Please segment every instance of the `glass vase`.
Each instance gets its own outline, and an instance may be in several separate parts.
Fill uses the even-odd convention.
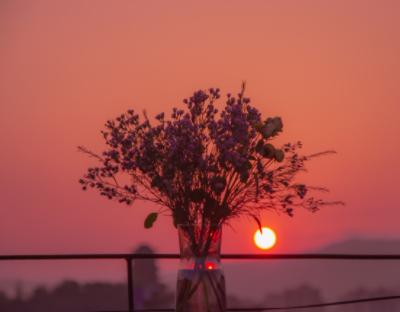
[[[178,225],[178,229],[180,249],[180,263],[178,273],[176,296],[176,312],[226,312],[226,293],[224,273],[222,267],[220,259],[221,239],[221,226],[200,224],[193,224],[191,225]]]

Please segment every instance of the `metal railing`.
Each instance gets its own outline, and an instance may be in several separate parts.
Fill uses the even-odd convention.
[[[128,294],[128,302],[129,312],[136,311],[163,311],[168,312],[175,311],[172,309],[161,309],[139,310],[134,310],[134,296],[133,287],[132,264],[132,259],[180,259],[180,254],[72,254],[68,255],[0,255],[0,260],[67,260],[122,259],[126,260],[127,268]],[[309,259],[332,260],[400,260],[400,255],[361,255],[339,254],[250,254],[224,254],[220,256],[223,259],[260,260],[300,260]],[[277,310],[298,309],[349,304],[356,303],[396,299],[400,299],[400,296],[394,296],[345,301],[311,305],[287,307],[267,308],[255,308],[247,309],[243,308],[233,309],[228,309],[228,311],[266,311]]]

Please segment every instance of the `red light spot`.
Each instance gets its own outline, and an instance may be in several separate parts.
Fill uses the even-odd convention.
[[[216,268],[214,267],[216,266],[212,263],[206,263],[206,267],[211,270],[212,269]]]

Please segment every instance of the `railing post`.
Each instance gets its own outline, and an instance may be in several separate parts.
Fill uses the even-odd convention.
[[[132,258],[130,257],[126,257],[125,260],[127,261],[127,265],[128,283],[128,293],[129,307],[129,311],[134,311],[134,303],[133,282],[132,263]]]

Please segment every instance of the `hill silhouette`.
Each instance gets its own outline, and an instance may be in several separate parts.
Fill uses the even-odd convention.
[[[387,254],[400,254],[400,240],[374,239],[350,239],[343,241],[334,243],[327,246],[311,252],[315,253],[336,254]]]
[[[258,260],[249,262],[237,263],[230,263],[225,260],[223,264],[227,283],[227,290],[232,294],[243,297],[259,300],[259,296],[271,293],[283,292],[287,289],[299,287],[306,284],[320,290],[324,300],[334,301],[358,289],[374,290],[378,288],[400,288],[400,278],[399,261],[393,260],[276,260]],[[385,240],[351,239],[329,245],[320,249],[310,251],[306,253],[342,254],[400,254],[400,240]]]

